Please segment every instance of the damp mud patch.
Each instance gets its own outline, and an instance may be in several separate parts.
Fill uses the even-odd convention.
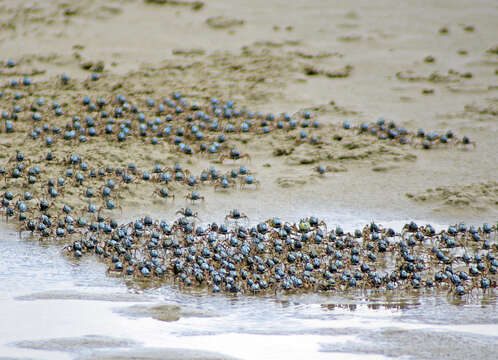
[[[244,25],[245,21],[243,20],[238,19],[230,17],[221,16],[217,16],[215,17],[211,17],[206,20],[207,25],[215,29],[226,29]]]
[[[306,180],[305,180],[301,177],[302,178],[294,177],[278,177],[275,181],[280,187],[284,188],[288,188],[292,187],[306,184]]]
[[[485,325],[494,325],[498,324],[498,313],[491,307],[487,308],[491,311],[482,312],[484,306],[447,306],[447,304],[434,306],[432,305],[423,307],[417,306],[405,310],[399,318],[399,321],[410,323],[420,321],[423,312],[423,321],[428,324],[448,326],[449,325]]]
[[[486,52],[486,53],[494,55],[498,55],[498,45],[496,45],[494,46],[489,48]]]
[[[183,49],[179,49],[181,48],[177,49],[173,49],[172,51],[173,55],[182,56],[200,56],[205,54],[205,50],[199,48]]]
[[[327,161],[345,165],[354,161],[370,160],[375,162],[386,161],[409,161],[413,160],[417,157],[407,149],[388,142],[383,143],[372,137],[358,137],[340,133],[341,141],[323,137],[318,137],[321,142],[318,146],[312,146],[308,144],[299,144],[294,147],[292,151],[285,159],[285,164],[293,166],[314,164],[323,161]],[[284,156],[290,152],[289,151],[278,151],[278,156]]]
[[[131,72],[124,78],[114,78],[113,82],[122,84],[122,92],[136,95],[146,93],[151,96],[171,92],[171,84],[174,83],[177,91],[188,94],[194,100],[206,101],[206,94],[219,98],[230,98],[243,104],[269,104],[273,100],[281,97],[282,92],[300,71],[301,66],[298,62],[298,56],[294,52],[281,49],[292,45],[286,42],[278,43],[255,43],[242,47],[241,51],[218,51],[211,53],[200,54],[203,50],[196,48],[181,48],[173,49],[175,57],[171,59],[166,59],[157,65],[143,65],[139,70]],[[313,61],[305,59],[301,62]]]
[[[233,360],[237,358],[213,352],[195,350],[170,348],[148,348],[139,350],[112,352],[96,352],[91,354],[91,355],[78,358],[78,360],[133,360],[137,359],[148,360]]]
[[[378,330],[362,332],[358,340],[331,344],[321,344],[321,352],[372,354],[382,355],[395,358],[406,357],[413,359],[431,360],[436,359],[470,359],[479,353],[479,359],[495,359],[498,348],[497,338],[493,336],[487,336],[448,331],[444,332],[429,330],[406,330],[395,328],[386,328]]]
[[[493,86],[482,85],[470,84],[459,84],[457,85],[447,86],[448,91],[453,92],[451,93],[473,94],[486,94],[492,91],[494,91],[497,89]]]
[[[174,0],[145,0],[143,1],[147,4],[163,5],[180,6],[189,7],[193,10],[198,11],[196,10],[200,10],[205,6],[204,2],[200,1],[194,1]]]
[[[118,348],[129,347],[138,345],[138,343],[132,340],[96,335],[88,335],[80,337],[76,337],[58,338],[42,340],[28,340],[16,342],[11,344],[19,348],[31,349],[35,350],[56,351],[71,352],[88,349],[97,348]]]
[[[38,300],[72,300],[101,301],[124,302],[138,302],[151,301],[151,299],[142,294],[97,294],[63,291],[49,291],[45,292],[42,292],[19,296],[14,299],[17,300],[29,301]]]
[[[346,36],[341,36],[337,38],[338,41],[343,42],[349,43],[350,42],[358,42],[362,40],[362,36],[360,35],[344,35]]]
[[[17,6],[11,6],[7,3],[2,9],[2,18],[0,18],[0,31],[16,33],[42,31],[46,30],[48,26],[63,25],[68,25],[73,23],[74,19],[92,19],[105,20],[116,16],[122,13],[122,9],[118,6],[103,5],[97,1],[88,1],[83,4],[80,0],[66,0],[64,1],[35,3],[29,2],[15,2]]]
[[[353,66],[349,65],[347,65],[343,68],[335,70],[331,70],[321,69],[317,68],[312,65],[305,65],[303,70],[306,75],[310,76],[319,75],[324,76],[330,78],[344,78],[348,77],[351,73],[353,69]]]
[[[300,336],[304,335],[309,336],[352,336],[356,335],[363,330],[359,328],[313,328],[311,329],[294,330],[288,329],[289,330],[279,329],[253,329],[245,330],[244,333],[255,335],[284,336]]]
[[[414,82],[420,82],[441,83],[445,83],[460,82],[460,76],[456,73],[449,71],[447,75],[442,74],[438,72],[433,72],[428,75],[420,75],[411,70],[406,70],[408,71],[403,71],[396,73],[396,77],[398,80]]]
[[[466,105],[465,104],[464,111],[467,114],[474,114],[479,115],[480,120],[484,117],[489,117],[490,120],[495,120],[498,116],[498,98],[497,100],[491,103],[486,106],[481,106],[476,104],[472,104]]]
[[[135,318],[148,317],[158,320],[168,322],[178,321],[182,317],[214,317],[218,315],[209,312],[192,308],[184,308],[178,305],[172,304],[161,304],[152,306],[142,305],[138,305],[117,309],[116,312],[120,314]]]
[[[383,164],[381,165],[377,165],[372,167],[372,171],[377,172],[387,172],[391,170],[394,170],[399,168],[399,166],[395,165],[387,164]]]
[[[485,211],[490,208],[498,206],[498,182],[491,181],[489,182],[484,182],[467,185],[462,185],[444,186],[435,188],[431,188],[419,193],[407,193],[406,196],[413,201],[424,203],[432,203],[440,207],[463,208],[471,208],[476,211]]]

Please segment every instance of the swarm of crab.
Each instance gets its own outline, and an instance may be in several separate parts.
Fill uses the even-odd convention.
[[[167,221],[146,217],[121,225],[113,217],[133,185],[149,189],[151,196],[167,203],[180,196],[192,202],[205,201],[202,189],[211,186],[217,191],[256,190],[262,186],[255,173],[239,162],[250,162],[250,155],[238,151],[241,138],[246,142],[280,133],[287,134],[298,143],[306,142],[313,146],[321,146],[338,131],[350,131],[356,136],[369,136],[396,146],[473,148],[477,144],[465,136],[461,138],[451,131],[438,132],[411,131],[383,119],[354,126],[347,121],[342,125],[319,131],[324,126],[307,111],[291,115],[264,114],[236,108],[231,101],[223,102],[213,98],[206,103],[190,102],[177,92],[159,99],[113,94],[92,98],[84,94],[86,85],[63,75],[57,79],[54,87],[61,100],[54,96],[51,103],[36,94],[37,88],[29,78],[12,81],[0,91],[0,139],[12,150],[1,158],[0,175],[3,179],[0,207],[4,220],[15,223],[21,236],[32,236],[44,241],[58,241],[68,255],[78,258],[94,253],[109,265],[109,271],[137,281],[168,282],[183,287],[200,287],[212,292],[253,294],[301,291],[327,292],[354,289],[376,289],[384,291],[446,288],[458,295],[470,294],[477,289],[492,291],[496,288],[497,252],[497,226],[485,224],[478,228],[459,224],[437,232],[431,225],[419,226],[411,222],[397,231],[372,223],[349,234],[338,227],[331,229],[313,216],[293,224],[275,218],[254,225],[238,209],[233,209],[221,223],[202,224],[190,207],[179,210],[177,219]],[[94,154],[102,143],[129,155],[132,144],[140,144],[142,150],[210,161],[210,167],[196,173],[177,162],[160,161],[151,166],[132,162],[123,165]],[[227,171],[215,167],[226,162],[234,165]],[[322,175],[326,170],[322,165],[316,169]]]

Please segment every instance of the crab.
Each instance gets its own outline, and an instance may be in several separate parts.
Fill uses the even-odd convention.
[[[232,180],[225,176],[222,177],[216,180],[215,185],[215,190],[222,189],[227,189],[230,187],[235,187],[236,185],[236,183]]]
[[[163,198],[173,198],[175,197],[174,194],[170,194],[168,190],[169,189],[163,188],[159,189],[156,189],[153,193]]]
[[[188,208],[182,208],[175,213],[175,214],[179,214],[184,216],[185,217],[193,217],[198,218],[198,213],[194,213],[191,208],[186,207]]]
[[[475,147],[476,149],[477,143],[474,141],[470,140],[470,138],[466,136],[462,136],[464,137],[460,140],[455,141],[455,145],[465,148],[469,145],[472,145],[474,149]]]
[[[222,155],[219,161],[222,163],[223,163],[224,159],[229,158],[233,160],[238,160],[244,158],[248,158],[250,161],[250,157],[249,154],[242,154],[236,149],[234,148],[230,150],[229,154],[226,154]]]
[[[225,220],[226,221],[230,220],[234,220],[236,221],[240,219],[248,219],[247,215],[246,215],[242,213],[237,209],[234,209],[230,211],[228,215],[226,215]]]
[[[185,199],[190,200],[193,202],[197,201],[195,200],[200,200],[205,201],[205,197],[200,195],[200,194],[194,191],[190,193],[188,193],[185,195]]]
[[[253,185],[257,188],[259,188],[260,184],[260,182],[259,180],[255,180],[252,175],[247,175],[240,179],[241,185],[240,183],[240,188],[242,189],[249,186]]]

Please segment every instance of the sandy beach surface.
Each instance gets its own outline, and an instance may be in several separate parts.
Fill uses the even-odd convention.
[[[491,1],[346,1],[306,0],[287,1],[87,0],[28,1],[0,0],[0,81],[4,98],[0,98],[0,112],[11,112],[13,92],[8,82],[28,76],[34,84],[22,91],[26,108],[38,97],[62,103],[65,118],[77,114],[76,102],[84,96],[110,98],[120,93],[145,108],[145,98],[162,99],[177,91],[191,101],[207,104],[212,97],[233,101],[236,107],[273,114],[309,112],[321,125],[313,131],[322,144],[315,147],[279,131],[266,136],[237,135],[237,148],[251,159],[219,161],[219,157],[191,156],[172,151],[171,145],[159,146],[152,150],[144,141],[118,146],[95,137],[77,148],[60,140],[51,148],[59,161],[78,151],[95,166],[127,167],[130,162],[142,169],[151,169],[157,162],[171,167],[177,161],[197,175],[212,165],[225,172],[245,164],[260,186],[224,191],[206,187],[199,190],[206,200],[193,205],[183,197],[190,189],[184,185],[171,186],[175,200],[158,199],[150,186],[124,185],[120,201],[122,222],[147,215],[171,219],[179,208],[190,206],[204,222],[221,221],[230,210],[236,207],[254,223],[276,216],[292,222],[313,215],[333,226],[340,224],[349,231],[373,220],[399,229],[409,220],[443,227],[464,222],[470,224],[497,223],[498,213],[498,3]],[[264,299],[231,305],[229,300],[208,301],[208,308],[226,307],[236,312],[232,318],[223,318],[219,340],[241,344],[253,340],[257,345],[251,354],[233,346],[211,346],[217,316],[178,308],[141,308],[149,295],[155,301],[169,299],[169,305],[198,304],[198,296],[183,297],[171,289],[138,295],[131,309],[117,311],[102,298],[88,299],[92,282],[129,294],[119,279],[107,279],[99,263],[89,262],[89,275],[79,278],[69,261],[61,259],[58,249],[42,248],[69,276],[40,272],[43,286],[28,282],[28,288],[6,291],[0,298],[7,309],[25,308],[31,316],[44,307],[46,299],[18,299],[24,295],[48,293],[54,307],[67,303],[67,316],[81,305],[88,314],[97,302],[97,314],[114,325],[145,326],[148,340],[135,331],[115,331],[108,324],[102,332],[90,320],[73,332],[51,331],[47,337],[17,331],[0,345],[0,357],[13,358],[102,358],[173,358],[204,359],[263,358],[264,336],[270,336],[285,359],[312,354],[317,358],[391,357],[401,353],[416,359],[435,358],[428,352],[417,353],[415,341],[404,348],[385,345],[412,336],[422,342],[437,337],[449,347],[442,349],[430,341],[432,352],[464,359],[472,350],[490,358],[496,353],[496,323],[485,322],[486,314],[496,314],[496,299],[487,300],[476,326],[469,315],[462,319],[460,334],[441,335],[449,328],[443,319],[431,328],[434,313],[415,309],[421,304],[435,305],[429,299],[396,299],[395,304],[408,304],[410,319],[402,319],[404,306],[381,305],[381,313],[358,300],[336,299],[330,301],[341,304],[339,331],[323,330],[322,316],[333,318],[328,299],[294,300],[296,308]],[[475,145],[451,144],[430,148],[389,142],[343,129],[345,120],[355,125],[376,122],[379,117],[414,132],[420,129],[441,134],[451,130],[460,138],[467,135]],[[5,136],[3,120],[0,126],[0,168],[19,150],[30,158],[42,158],[48,150],[42,142],[19,136]],[[10,286],[33,275],[22,264],[32,264],[35,247],[28,243],[30,250],[10,265],[0,266],[0,279]],[[305,330],[297,335],[286,327],[282,334],[272,325],[244,313],[262,305],[264,314],[278,313],[275,319],[289,321]],[[16,237],[15,229],[2,223],[3,250],[14,258],[25,250]],[[67,189],[63,202],[75,207],[81,205],[82,188]],[[443,295],[439,304],[450,318],[462,313]],[[57,293],[70,283],[84,293],[83,299]],[[360,321],[380,320],[381,336],[374,333],[375,326],[358,330]],[[189,346],[186,329],[201,326],[194,346]],[[63,329],[67,322],[52,308],[46,311]],[[262,327],[232,326],[231,321],[263,322]],[[93,353],[96,348],[130,348],[137,353],[116,351]],[[161,353],[161,331],[171,342],[171,349]],[[57,177],[66,169],[58,162],[47,167]],[[360,345],[355,341],[376,338],[384,346]],[[301,346],[284,351],[289,341],[299,337]],[[70,86],[59,86],[62,73],[71,76]],[[352,304],[359,307],[359,318],[344,310]],[[15,321],[15,316],[0,312],[0,319]],[[25,182],[17,181],[15,191],[21,192]],[[351,318],[358,329],[352,330],[346,323]],[[100,76],[98,83],[89,80],[94,72]],[[327,169],[324,175],[317,174],[317,165]],[[327,342],[331,333],[341,344]],[[8,189],[0,178],[0,191]],[[43,342],[48,336],[60,340]],[[450,350],[459,343],[458,354]],[[10,333],[4,324],[0,333]]]
[[[309,211],[333,221],[333,214],[384,220],[411,218],[453,223],[460,221],[495,221],[498,210],[497,116],[498,70],[496,27],[493,16],[498,10],[493,2],[419,2],[415,4],[312,1],[278,2],[211,1],[199,9],[183,2],[147,3],[140,1],[80,2],[62,1],[54,2],[2,1],[0,46],[5,58],[13,58],[20,64],[12,69],[2,69],[0,77],[6,81],[18,75],[31,73],[36,81],[64,73],[80,78],[90,77],[81,65],[101,63],[107,76],[122,76],[131,89],[165,96],[176,90],[189,97],[207,100],[212,96],[233,100],[237,105],[264,112],[292,113],[308,108],[324,124],[373,122],[381,116],[414,131],[420,128],[441,133],[450,129],[477,142],[476,150],[438,149],[428,151],[404,147],[391,148],[362,138],[352,138],[321,153],[300,145],[289,156],[275,157],[272,150],[287,147],[284,138],[251,147],[252,167],[263,185],[258,192],[211,197],[205,209],[230,209],[234,203],[254,219],[274,213],[296,218]],[[313,177],[310,169],[320,163],[332,170],[323,178]]]

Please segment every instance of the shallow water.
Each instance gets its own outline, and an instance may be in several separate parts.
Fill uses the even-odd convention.
[[[318,359],[380,359],[393,356],[420,359],[467,358],[473,354],[480,354],[480,358],[494,358],[498,349],[498,317],[496,297],[492,294],[471,298],[458,299],[444,294],[416,294],[408,295],[376,293],[366,294],[279,296],[275,298],[208,296],[204,294],[184,294],[170,287],[142,290],[128,288],[122,279],[106,276],[105,266],[90,257],[76,263],[61,255],[61,245],[41,246],[37,241],[20,240],[13,229],[2,227],[0,250],[3,260],[0,264],[0,355],[9,358],[64,359],[89,358],[119,359],[134,356],[150,359],[163,358],[179,358],[300,359],[304,357]]]

